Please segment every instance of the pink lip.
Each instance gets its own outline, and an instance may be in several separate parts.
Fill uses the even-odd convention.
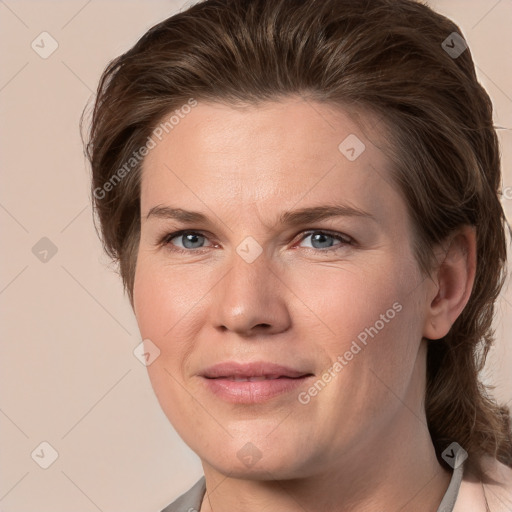
[[[293,391],[313,375],[312,373],[272,363],[261,362],[247,363],[225,362],[207,368],[201,375],[208,389],[220,398],[232,403],[260,403],[279,395]],[[269,380],[247,381],[236,381],[235,378],[254,378],[265,377]]]

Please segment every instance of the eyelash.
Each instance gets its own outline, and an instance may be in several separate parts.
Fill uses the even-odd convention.
[[[168,233],[163,236],[159,244],[166,247],[169,250],[173,252],[184,253],[188,253],[199,252],[203,249],[207,249],[208,247],[193,249],[184,249],[172,245],[170,241],[175,238],[187,234],[198,235],[202,237],[208,238],[205,234],[200,231],[186,230],[181,230],[172,233]],[[329,253],[340,249],[347,245],[354,245],[354,241],[347,236],[337,233],[324,230],[309,230],[304,232],[304,236],[298,241],[301,242],[308,236],[314,234],[323,234],[336,239],[341,242],[341,245],[322,249],[317,249],[312,247],[307,249],[323,253]]]

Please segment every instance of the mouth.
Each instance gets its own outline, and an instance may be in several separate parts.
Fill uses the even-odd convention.
[[[262,362],[245,364],[228,362],[213,366],[204,371],[201,376],[208,390],[218,398],[231,403],[244,404],[262,403],[278,396],[285,397],[312,378],[315,374],[297,369],[274,364]]]
[[[273,375],[265,375],[263,376],[252,376],[242,377],[234,376],[212,377],[206,377],[204,378],[217,379],[222,379],[229,380],[235,382],[256,382],[268,380],[273,380],[285,378],[286,380],[291,378],[296,379],[303,377],[291,377],[278,375],[271,376]]]

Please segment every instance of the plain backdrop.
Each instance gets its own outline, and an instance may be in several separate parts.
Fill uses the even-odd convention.
[[[158,511],[192,485],[203,474],[199,459],[179,438],[159,408],[144,367],[132,352],[141,340],[132,310],[111,264],[103,253],[92,223],[89,186],[89,170],[84,159],[78,127],[79,116],[94,92],[103,68],[113,58],[130,48],[147,29],[191,3],[171,0],[121,1],[108,0],[38,1],[0,0],[0,157],[1,161],[0,218],[2,243],[0,277],[1,342],[0,369],[0,510],[7,512],[29,512]],[[492,97],[502,150],[505,195],[503,201],[508,217],[512,220],[512,74],[510,67],[512,0],[431,0],[428,5],[458,22],[473,54],[480,81]],[[489,358],[483,378],[496,386],[495,394],[499,401],[512,403],[512,293],[507,280],[495,321],[498,341]]]

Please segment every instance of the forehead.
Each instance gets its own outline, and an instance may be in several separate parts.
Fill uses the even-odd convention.
[[[181,208],[192,202],[197,208],[205,209],[205,204],[213,204],[217,208],[246,209],[257,202],[263,215],[267,208],[274,210],[280,206],[290,206],[300,201],[302,206],[322,202],[342,202],[370,211],[375,215],[384,215],[386,209],[404,209],[400,198],[390,180],[390,164],[383,150],[386,146],[385,135],[375,115],[365,110],[344,109],[331,105],[291,98],[282,101],[242,107],[215,103],[200,102],[174,124],[162,125],[158,137],[151,135],[156,144],[143,163],[141,209],[143,214],[156,205],[180,202]]]

